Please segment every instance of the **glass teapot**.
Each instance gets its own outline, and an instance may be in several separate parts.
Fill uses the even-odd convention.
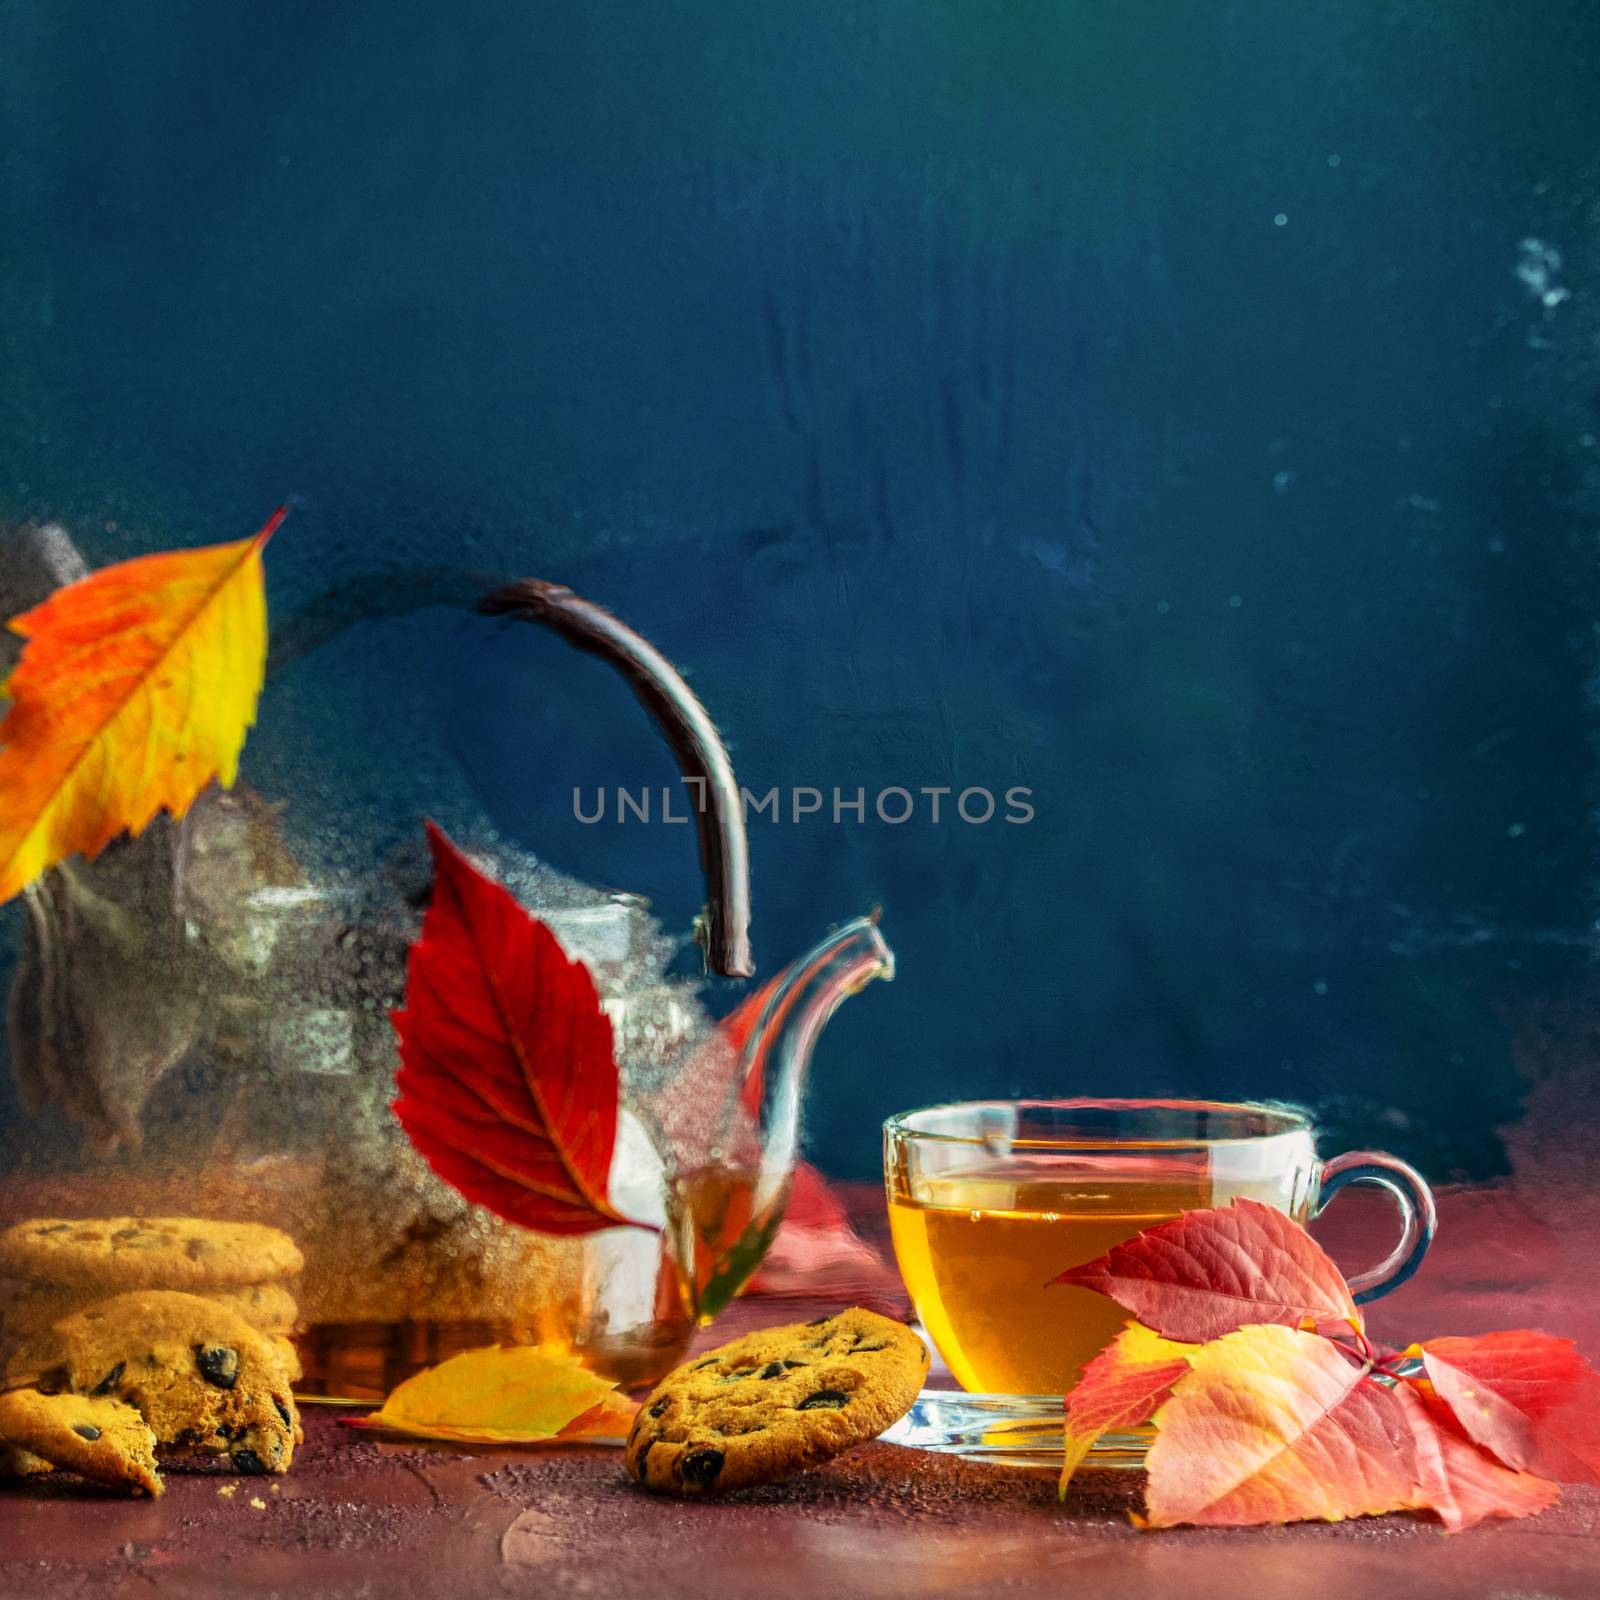
[[[564,1238],[528,1231],[471,1204],[423,1163],[390,1111],[398,1055],[388,1013],[403,996],[406,957],[431,887],[419,857],[387,862],[358,881],[316,881],[299,866],[277,827],[280,809],[243,787],[205,792],[180,823],[161,817],[141,835],[55,869],[23,894],[23,936],[9,1007],[10,1063],[21,1114],[0,1111],[0,1224],[35,1217],[179,1216],[263,1221],[289,1232],[305,1255],[293,1328],[305,1397],[375,1399],[422,1366],[494,1340],[557,1341],[623,1384],[649,1383],[678,1362],[693,1329],[722,1311],[758,1266],[783,1217],[797,1155],[805,1075],[818,1034],[841,1000],[894,966],[874,918],[857,918],[832,932],[716,1023],[695,984],[670,972],[679,948],[637,896],[589,888],[485,832],[459,842],[589,969],[613,1026],[623,1097],[609,1195],[620,1214],[647,1224]],[[527,581],[494,591],[479,609],[543,623],[622,670],[668,740],[692,791],[709,899],[695,929],[709,973],[750,977],[748,861],[739,789],[713,722],[672,665],[621,621],[559,586]],[[0,573],[0,601],[11,616],[84,569],[60,529],[15,535]]]

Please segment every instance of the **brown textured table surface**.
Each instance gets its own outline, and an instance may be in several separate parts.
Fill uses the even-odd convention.
[[[1402,1515],[1331,1526],[1138,1534],[1124,1515],[1139,1493],[1138,1475],[1096,1474],[1064,1509],[1048,1479],[874,1444],[804,1477],[720,1502],[686,1504],[647,1496],[627,1484],[615,1449],[468,1452],[380,1443],[316,1413],[292,1473],[282,1480],[224,1478],[207,1471],[173,1472],[160,1502],[124,1500],[61,1480],[0,1492],[0,1596],[29,1597],[125,1595],[334,1597],[591,1596],[633,1600],[760,1596],[760,1600],[996,1596],[1146,1597],[1445,1600],[1596,1600],[1600,1595],[1600,1490],[1568,1487],[1558,1507],[1531,1521],[1491,1523],[1449,1539],[1431,1522]],[[1488,1190],[1445,1195],[1440,1244],[1422,1277],[1373,1311],[1374,1331],[1390,1339],[1532,1324],[1577,1337],[1592,1355],[1600,1352],[1593,1225],[1581,1197]],[[1351,1199],[1325,1238],[1342,1258],[1370,1216]],[[786,1320],[807,1303],[750,1300],[738,1309],[743,1323]],[[875,1227],[872,1191],[854,1197],[865,1229]]]

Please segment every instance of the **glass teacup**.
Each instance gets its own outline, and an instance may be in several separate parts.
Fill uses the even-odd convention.
[[[1378,1267],[1351,1280],[1358,1303],[1386,1293],[1415,1272],[1435,1232],[1434,1204],[1425,1180],[1404,1162],[1382,1152],[1355,1152],[1320,1161],[1310,1120],[1294,1107],[1210,1101],[1079,1100],[966,1102],[903,1113],[885,1123],[885,1178],[895,1255],[918,1316],[967,1397],[930,1390],[891,1437],[906,1443],[1028,1460],[1060,1453],[1061,1397],[1128,1318],[1122,1307],[1090,1290],[1047,1286],[1063,1269],[1095,1259],[1114,1245],[1181,1213],[1249,1196],[1305,1224],[1342,1188],[1357,1182],[1381,1185],[1396,1197],[1402,1220],[1401,1242]],[[1137,1433],[1104,1441],[1096,1459],[1108,1462],[1137,1460],[1145,1440]]]

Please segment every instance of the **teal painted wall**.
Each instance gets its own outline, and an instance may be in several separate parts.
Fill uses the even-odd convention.
[[[64,1],[0,6],[0,517],[62,519],[95,560],[249,532],[287,494],[299,507],[270,553],[271,604],[285,625],[338,583],[370,578],[370,618],[274,676],[244,765],[303,849],[359,863],[414,835],[419,813],[482,822],[587,879],[648,891],[667,920],[686,927],[700,890],[685,830],[578,824],[571,787],[669,782],[673,771],[618,683],[556,645],[411,602],[419,569],[558,577],[612,605],[692,670],[750,785],[1031,787],[1029,825],[753,824],[757,953],[768,969],[831,922],[880,901],[902,977],[852,1004],[827,1037],[810,1121],[813,1154],[833,1171],[872,1172],[880,1117],[912,1102],[986,1092],[1274,1094],[1316,1105],[1337,1140],[1387,1143],[1438,1175],[1497,1172],[1550,1012],[1584,1005],[1593,940],[1595,621],[1599,18],[1588,6],[1442,0],[822,4],[366,3],[113,8]]]

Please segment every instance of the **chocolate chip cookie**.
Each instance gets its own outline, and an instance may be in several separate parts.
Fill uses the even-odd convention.
[[[3,1370],[4,1385],[8,1387],[42,1385],[47,1388],[59,1387],[65,1384],[66,1345],[53,1326],[42,1331],[22,1337],[9,1347]],[[303,1377],[303,1366],[297,1349],[292,1341],[283,1335],[261,1333],[281,1365],[286,1379],[292,1385]],[[103,1304],[103,1300],[92,1300],[82,1308],[89,1311]],[[208,1295],[193,1298],[212,1299]]]
[[[163,1486],[156,1467],[154,1435],[135,1409],[117,1400],[69,1393],[46,1394],[26,1389],[0,1394],[0,1437],[13,1450],[38,1459],[45,1471],[54,1466],[93,1480],[159,1496]],[[24,1471],[39,1470],[23,1462]]]
[[[773,1481],[827,1460],[883,1431],[907,1411],[918,1393],[930,1363],[927,1348],[909,1327],[871,1312],[854,1308],[804,1324],[792,1324],[751,1333],[680,1367],[664,1379],[637,1414],[626,1447],[626,1465],[633,1478],[648,1489],[688,1496],[713,1494]]]
[[[183,1293],[147,1290],[118,1295],[60,1321],[54,1331],[64,1348],[66,1375],[74,1391],[96,1397],[113,1396],[134,1407],[154,1433],[158,1446],[228,1455],[237,1471],[252,1473],[285,1472],[298,1437],[298,1421],[283,1360],[270,1341],[229,1310],[208,1300]]]
[[[0,1231],[0,1276],[59,1286],[88,1287],[107,1295],[140,1288],[213,1289],[274,1282],[299,1272],[304,1264],[300,1251],[286,1233],[260,1224],[188,1218],[125,1217],[105,1219],[32,1219]]]
[[[91,1286],[66,1287],[51,1283],[36,1283],[0,1304],[0,1323],[7,1338],[25,1344],[47,1334],[56,1322],[107,1297],[116,1290]],[[283,1335],[292,1330],[298,1317],[298,1307],[291,1292],[281,1281],[242,1286],[189,1291],[230,1309],[257,1330],[269,1335]]]

